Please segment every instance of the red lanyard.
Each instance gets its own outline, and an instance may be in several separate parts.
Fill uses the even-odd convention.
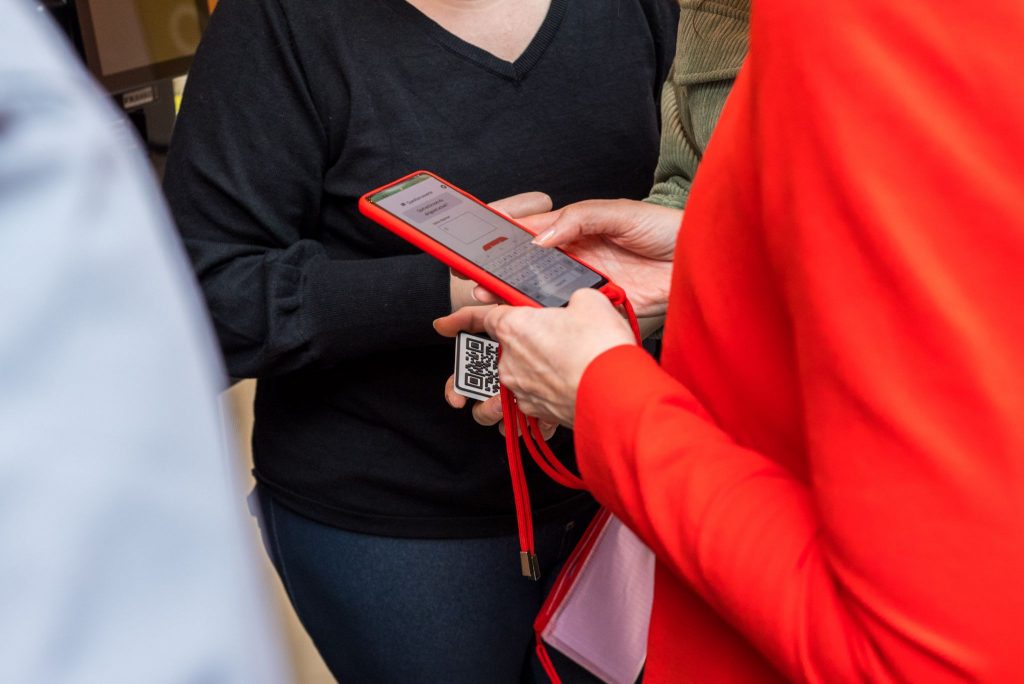
[[[582,490],[587,489],[581,478],[570,471],[553,453],[543,437],[536,419],[525,415],[519,410],[514,394],[502,385],[500,392],[505,428],[506,445],[517,519],[520,547],[521,574],[535,581],[541,576],[535,545],[531,505],[520,446],[520,436],[533,460],[549,478],[568,488]],[[609,284],[602,289],[612,304],[623,308],[638,344],[641,339],[636,315],[625,293],[615,285]]]

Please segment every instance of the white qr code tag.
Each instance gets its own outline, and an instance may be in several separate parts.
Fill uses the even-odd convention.
[[[460,332],[456,339],[456,352],[454,389],[456,393],[472,399],[485,400],[499,393],[500,387],[498,379],[498,343],[484,336]]]

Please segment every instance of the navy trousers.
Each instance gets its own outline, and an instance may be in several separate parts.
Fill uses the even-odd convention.
[[[343,684],[413,684],[417,683],[476,684],[521,684],[548,681],[534,653],[533,622],[562,565],[578,541],[594,512],[536,526],[535,539],[543,576],[539,583],[520,576],[517,536],[477,539],[403,539],[357,534],[315,522],[282,506],[263,488],[258,488],[264,543],[298,615],[333,675]],[[553,650],[548,649],[564,682],[592,683],[600,681]]]

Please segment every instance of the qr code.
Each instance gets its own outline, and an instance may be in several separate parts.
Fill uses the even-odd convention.
[[[500,387],[498,379],[498,344],[486,337],[461,332],[457,340],[456,357],[455,389],[457,393],[473,398],[483,400],[498,394]]]

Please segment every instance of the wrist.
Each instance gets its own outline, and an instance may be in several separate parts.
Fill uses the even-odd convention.
[[[572,376],[572,394],[575,395],[588,368],[599,358],[611,350],[621,347],[635,347],[637,345],[631,334],[626,338],[610,338],[588,346],[579,357],[581,362],[576,368]]]

